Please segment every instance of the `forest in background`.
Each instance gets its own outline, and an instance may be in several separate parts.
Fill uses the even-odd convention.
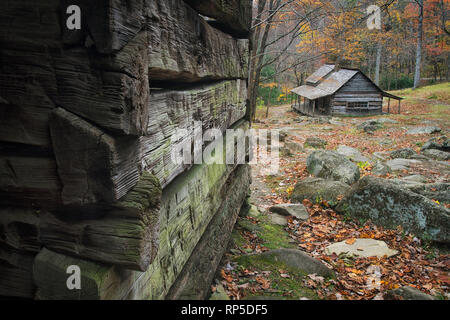
[[[291,99],[290,89],[303,84],[304,79],[323,63],[336,63],[342,66],[359,68],[385,90],[396,90],[449,80],[449,52],[450,42],[449,35],[450,25],[448,21],[449,7],[449,0],[392,0],[370,1],[346,0],[255,0],[253,4],[253,28],[250,82],[251,103],[253,115],[257,105],[272,105],[289,103]],[[381,13],[381,29],[369,29],[367,25],[367,8],[371,5],[379,6]]]

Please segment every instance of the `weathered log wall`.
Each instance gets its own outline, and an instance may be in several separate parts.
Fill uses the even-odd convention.
[[[223,133],[229,128],[246,130],[249,124],[242,120],[246,112],[248,43],[251,15],[251,0],[204,1],[162,0],[62,0],[7,0],[0,3],[0,296],[48,299],[164,299],[177,278],[188,282],[192,275],[192,266],[213,254],[218,256],[208,262],[208,268],[215,269],[223,252],[222,246],[212,247],[205,244],[220,226],[229,232],[250,185],[248,165],[175,163],[171,156],[184,142],[193,145],[199,130],[218,129]],[[77,264],[81,270],[82,290],[66,288],[67,268]],[[69,30],[66,25],[68,5],[77,5],[81,10],[81,30]],[[216,142],[202,141],[200,152]],[[204,268],[206,282],[212,272]],[[181,138],[175,134],[181,130],[186,132]]]

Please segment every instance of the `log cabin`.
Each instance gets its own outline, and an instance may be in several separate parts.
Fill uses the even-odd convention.
[[[298,96],[292,108],[298,112],[310,116],[319,116],[342,115],[356,116],[365,115],[375,115],[382,114],[383,98],[389,98],[389,112],[391,98],[399,101],[399,114],[401,98],[384,91],[380,88],[368,77],[360,69],[346,68],[340,68],[333,64],[325,64],[306,79],[305,84],[290,91]]]

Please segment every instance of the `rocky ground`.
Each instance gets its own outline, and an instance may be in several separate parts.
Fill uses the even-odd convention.
[[[418,299],[448,299],[450,295],[449,259],[448,248],[450,233],[450,143],[447,138],[450,120],[450,83],[420,89],[416,91],[407,90],[394,93],[407,98],[403,102],[401,114],[387,114],[375,117],[311,118],[294,113],[289,106],[272,107],[268,119],[264,118],[266,110],[259,110],[255,129],[279,129],[281,133],[280,154],[280,169],[278,174],[267,175],[264,170],[267,165],[262,160],[253,166],[252,194],[242,211],[233,234],[233,239],[212,289],[211,299]]]

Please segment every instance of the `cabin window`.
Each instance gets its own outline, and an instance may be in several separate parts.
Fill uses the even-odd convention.
[[[348,102],[347,104],[347,108],[348,110],[352,110],[356,111],[360,110],[362,111],[367,109],[368,107],[368,102]]]

